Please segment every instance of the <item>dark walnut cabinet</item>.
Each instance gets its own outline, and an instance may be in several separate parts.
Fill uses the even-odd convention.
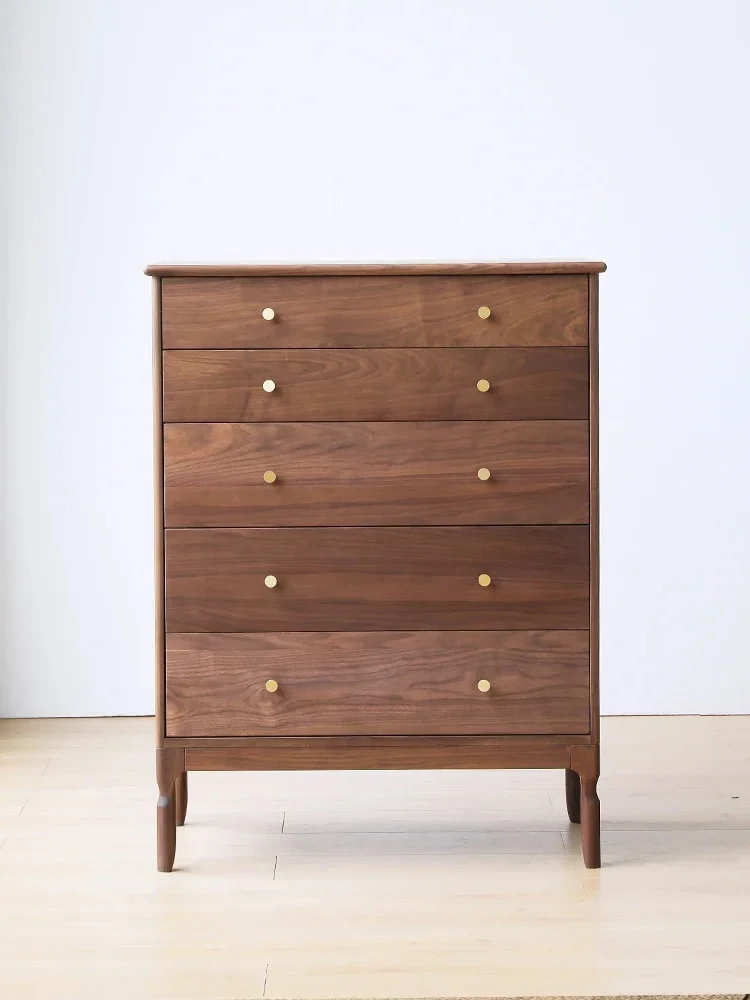
[[[597,316],[599,263],[541,263],[264,266],[155,265],[146,269],[153,278],[156,502],[158,868],[173,869],[177,827],[186,819],[188,770],[387,768],[561,768],[571,822],[581,823],[584,863],[599,867],[598,548]]]

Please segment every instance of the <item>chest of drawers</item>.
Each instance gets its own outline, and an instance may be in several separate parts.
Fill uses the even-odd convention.
[[[155,265],[146,269],[154,285],[158,868],[169,872],[174,862],[177,826],[185,821],[189,770],[384,768],[563,768],[570,820],[580,824],[584,863],[599,866],[597,306],[599,263],[244,266]]]

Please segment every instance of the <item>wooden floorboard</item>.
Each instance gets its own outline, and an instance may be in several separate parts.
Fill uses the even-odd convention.
[[[111,1000],[246,1000],[250,998],[449,997],[745,993],[750,983],[750,717],[652,717],[603,719],[601,796],[603,869],[587,871],[581,863],[578,829],[568,826],[560,771],[428,771],[191,773],[188,824],[178,831],[176,871],[166,876],[155,871],[154,818],[156,798],[152,719],[0,721],[0,998],[78,1000],[104,996]]]

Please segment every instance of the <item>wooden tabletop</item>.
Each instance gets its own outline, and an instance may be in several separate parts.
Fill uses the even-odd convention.
[[[223,264],[156,263],[145,268],[146,275],[162,277],[221,277],[306,276],[340,275],[347,276],[394,276],[417,275],[568,274],[597,273],[607,270],[603,262],[555,260],[549,261],[463,262],[354,263],[350,262],[289,263]]]

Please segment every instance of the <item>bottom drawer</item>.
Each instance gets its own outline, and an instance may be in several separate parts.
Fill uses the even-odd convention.
[[[168,634],[166,646],[166,734],[171,737],[371,735],[582,734],[589,732],[589,636],[586,630],[559,631],[365,632],[313,632]],[[489,681],[489,691],[479,690],[479,681]],[[266,681],[276,681],[276,690],[266,690]]]

